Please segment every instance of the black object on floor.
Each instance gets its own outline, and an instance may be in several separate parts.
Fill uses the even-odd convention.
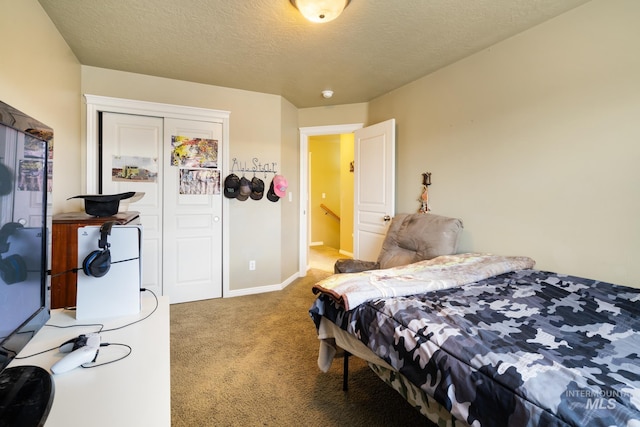
[[[42,368],[35,366],[26,365],[7,368],[0,373],[0,426],[20,426],[24,427],[43,426],[49,413],[53,401],[54,391],[54,384],[51,374]]]

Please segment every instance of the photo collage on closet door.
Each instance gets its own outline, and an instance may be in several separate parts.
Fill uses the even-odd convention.
[[[179,168],[180,173],[179,182],[179,194],[194,195],[216,195],[220,194],[220,173],[218,167],[218,140],[201,138],[191,138],[183,136],[172,136],[172,149],[170,162],[170,166]]]

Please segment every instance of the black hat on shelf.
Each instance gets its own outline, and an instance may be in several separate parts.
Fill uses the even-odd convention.
[[[96,194],[98,195],[80,195],[69,198],[68,200],[78,198],[84,199],[85,208],[85,212],[90,215],[98,217],[105,217],[112,216],[118,213],[121,200],[131,199],[128,201],[132,203],[139,200],[144,196],[145,192],[126,192],[122,193],[109,195]]]

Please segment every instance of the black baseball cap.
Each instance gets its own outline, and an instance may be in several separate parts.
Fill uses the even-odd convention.
[[[274,190],[274,186],[273,179],[270,184],[270,187],[267,193],[267,199],[273,202],[275,202],[279,201],[280,197],[275,194]]]
[[[224,185],[224,195],[228,198],[237,198],[240,191],[240,178],[236,175],[232,173],[225,178]]]
[[[243,176],[240,180],[239,191],[236,197],[237,200],[243,201],[247,200],[252,191],[251,186],[251,184],[249,180]]]
[[[251,181],[251,188],[252,190],[250,195],[251,199],[255,200],[259,200],[263,198],[264,192],[264,182],[260,179],[256,177],[253,177]]]

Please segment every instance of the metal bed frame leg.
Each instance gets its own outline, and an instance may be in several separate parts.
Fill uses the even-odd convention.
[[[349,357],[352,355],[347,351],[345,349],[344,353],[343,368],[343,391],[347,391],[348,389],[348,373]]]

